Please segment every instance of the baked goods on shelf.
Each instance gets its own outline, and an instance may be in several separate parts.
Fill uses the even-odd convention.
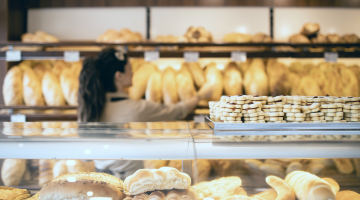
[[[154,42],[167,43],[179,43],[184,42],[182,43],[188,42],[188,38],[184,36],[178,36],[168,35],[162,36],[164,35],[158,35],[154,40]]]
[[[163,86],[162,73],[159,71],[154,71],[150,76],[148,81],[146,87],[145,97],[147,101],[158,102],[156,103],[161,103],[162,99],[162,92]]]
[[[3,165],[1,169],[1,177],[3,182],[5,186],[18,186],[25,172],[26,166],[26,160],[22,159],[5,159]]]
[[[179,172],[177,169],[168,167],[163,167],[159,169],[151,169],[153,170],[143,169],[138,170],[132,175],[127,177],[124,182],[124,192],[128,195],[135,195],[150,191],[159,190],[183,189],[188,189],[191,183],[191,179],[187,174]]]
[[[223,92],[223,76],[220,70],[219,70],[214,62],[213,62],[209,64],[208,64],[205,69],[205,75],[206,83],[210,84],[211,85],[216,85],[215,91],[214,89],[211,99],[210,97],[210,99],[211,101],[218,100],[221,96]]]
[[[46,105],[53,106],[60,106],[65,105],[65,101],[63,93],[61,89],[59,78],[52,72],[51,71],[47,71],[44,75],[42,81],[42,90]]]
[[[142,40],[142,35],[138,32],[134,32],[126,28],[124,28],[119,31],[112,29],[107,30],[104,34],[100,35],[96,40],[96,42],[113,43],[135,42],[141,42]]]
[[[29,191],[25,189],[21,189],[9,187],[6,187],[0,186],[0,199],[9,200],[19,200],[28,199],[31,195],[30,191]]]
[[[26,33],[21,36],[21,41],[25,43],[54,43],[59,42],[59,39],[54,36],[44,32],[45,31],[37,31],[33,34],[34,33]]]
[[[44,99],[42,93],[41,81],[37,75],[34,70],[29,68],[24,71],[23,80],[23,96],[25,104],[25,105],[34,106],[40,106],[45,105]]]
[[[252,40],[253,43],[267,43],[272,42],[272,38],[270,36],[263,33],[255,33],[257,34],[253,35]]]
[[[224,79],[223,77],[224,83],[224,94],[230,96],[239,95],[243,93],[243,89],[242,85],[243,85],[242,75],[238,66],[235,62],[231,62],[225,67],[224,72]]]
[[[341,191],[336,194],[336,200],[360,200],[360,194],[352,191],[344,190],[346,191]]]
[[[196,27],[193,26],[189,27],[184,36],[185,36],[190,43],[202,43],[211,42],[213,41],[212,34],[204,28],[202,27]]]
[[[227,43],[250,43],[252,40],[252,36],[248,34],[238,33],[228,33],[230,34],[226,34],[223,38],[223,41]]]
[[[163,83],[162,87],[163,99],[164,104],[168,105],[177,103],[179,99],[178,95],[177,82],[173,80],[176,80],[176,72],[172,67],[168,67],[164,70],[163,75]]]
[[[320,31],[320,27],[318,23],[305,23],[302,28],[301,33],[302,34],[307,36],[311,36],[316,34]]]
[[[194,96],[196,95],[196,91],[192,77],[191,73],[189,70],[187,65],[182,65],[181,69],[177,72],[176,78],[177,90],[179,98],[181,101],[189,99]]]
[[[138,100],[142,98],[145,94],[146,88],[147,83],[152,72],[154,72],[157,68],[154,64],[148,63],[144,63],[135,71],[132,80],[132,85],[129,89],[129,96],[131,99]]]
[[[4,100],[5,105],[11,106],[12,105],[23,105],[23,84],[22,82],[23,72],[20,67],[16,66],[13,66],[7,73],[5,77],[3,87],[2,89]]]
[[[88,196],[95,197],[106,197],[111,198],[114,200],[119,200],[123,199],[122,186],[123,188],[123,182],[119,179],[114,176],[107,174],[103,173],[91,172],[82,172],[78,173],[73,173],[65,174],[61,175],[54,179],[50,182],[42,187],[39,194],[39,200],[54,199],[54,195],[56,195],[57,199],[66,199],[87,198]]]
[[[262,60],[255,58],[257,59],[253,59],[249,68],[245,73],[244,78],[244,85],[245,93],[249,95],[257,95],[264,96],[268,94],[268,78],[266,73],[264,64]]]

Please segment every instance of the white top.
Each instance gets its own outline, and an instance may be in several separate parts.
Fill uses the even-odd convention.
[[[189,111],[184,103],[180,102],[174,105],[165,105],[160,103],[156,103],[148,101],[142,100],[137,101],[129,99],[128,95],[124,92],[117,92],[113,93],[106,93],[106,103],[101,117],[99,122],[116,122],[120,123],[137,122],[145,122],[166,121],[177,120],[182,119],[186,117]],[[143,168],[143,161],[119,160],[94,160],[97,169],[105,170],[109,170],[115,172],[115,176],[122,178],[132,174],[138,169]],[[112,98],[126,98],[118,101],[111,101]],[[125,174],[121,176],[116,172],[125,172]]]

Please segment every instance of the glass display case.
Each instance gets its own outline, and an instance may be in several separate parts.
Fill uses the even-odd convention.
[[[270,179],[274,176],[288,183],[289,175],[295,171],[306,172],[312,174],[317,178],[330,178],[338,184],[341,191],[349,190],[360,193],[360,123],[337,124],[333,123],[323,124],[263,124],[243,124],[236,126],[217,125],[208,120],[204,123],[184,122],[119,123],[38,122],[27,122],[23,123],[7,122],[2,123],[0,138],[0,157],[2,161],[1,184],[10,187],[26,189],[33,194],[48,186],[47,182],[54,180],[57,175],[72,172],[94,171],[108,173],[118,177],[123,181],[138,169],[156,169],[168,166],[191,175],[191,184],[197,194],[197,199],[205,198],[222,199],[226,197],[240,199],[239,195],[245,195],[257,200],[272,187],[277,191]],[[204,192],[204,187],[216,188],[218,181],[230,179],[229,177],[239,177],[242,190],[217,196],[211,193]],[[137,163],[142,164],[134,166],[132,170],[117,172],[110,167],[112,160]],[[58,170],[62,162],[67,170]],[[297,198],[302,199],[299,192],[295,190]],[[16,179],[9,174],[18,174]],[[230,182],[239,184],[237,179]],[[135,198],[128,193],[129,198]],[[208,183],[203,181],[213,181]]]

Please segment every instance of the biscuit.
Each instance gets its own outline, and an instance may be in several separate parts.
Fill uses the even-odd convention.
[[[293,101],[293,104],[296,105],[301,105],[302,104],[301,101]]]
[[[311,109],[311,112],[316,112],[320,111],[320,108],[318,107],[319,108]]]
[[[238,100],[235,102],[239,105],[244,105],[245,103],[245,101],[240,101]]]
[[[318,121],[319,119],[319,117],[311,117],[311,119],[310,117],[311,121]]]
[[[231,96],[230,98],[232,102],[237,101],[237,96]]]
[[[264,120],[265,118],[265,116],[258,116],[258,120]]]
[[[342,112],[336,112],[335,115],[336,116],[340,117],[341,115],[341,117],[345,114]]]
[[[275,112],[270,112],[269,115],[271,117],[275,117],[279,116],[279,113]]]
[[[233,112],[233,109],[229,108],[225,108],[224,107],[223,112],[230,112],[228,113]]]
[[[226,117],[222,116],[220,118],[221,122],[222,121],[226,120]]]
[[[303,113],[295,113],[295,117],[300,118],[304,118],[305,116],[305,114]]]
[[[326,116],[328,117],[332,117],[336,116],[336,113],[326,113],[325,117]]]
[[[295,117],[286,117],[286,120],[289,121],[295,121]]]
[[[346,113],[350,113],[351,110],[349,109],[343,109],[343,112]]]
[[[360,113],[360,110],[350,110],[350,113]]]
[[[326,114],[322,112],[318,112],[319,117],[320,116],[324,116]]]
[[[241,113],[241,109],[234,109],[233,112],[236,113]]]
[[[336,111],[336,109],[329,108],[328,110],[327,108],[327,112],[330,113],[335,113]]]
[[[270,108],[269,111],[272,112],[277,112],[279,110],[276,108]]]
[[[279,121],[279,117],[270,117],[270,121]]]
[[[292,107],[292,105],[283,105],[283,108],[286,109],[291,109]]]
[[[255,97],[256,96],[252,97],[252,100],[255,101],[262,101],[263,100],[262,97],[257,96]]]
[[[254,109],[251,109],[247,110],[247,113],[252,114],[250,113],[255,113],[257,111]]]
[[[226,120],[229,121],[236,121],[235,118],[236,117],[226,117]]]
[[[264,112],[270,112],[270,109],[265,109],[261,110]]]
[[[337,116],[333,117],[333,119],[334,121],[338,121],[342,120],[342,117],[335,117]]]
[[[360,105],[352,105],[351,108],[351,110],[360,110]]]
[[[310,109],[315,109],[319,107],[320,106],[319,103],[314,103],[310,105]]]
[[[237,123],[244,123],[240,120],[238,121],[235,122]]]
[[[249,105],[251,109],[252,108],[258,108],[259,106],[259,104],[255,103]]]
[[[258,113],[253,113],[249,114],[249,117],[257,117],[258,115]]]
[[[352,122],[358,122],[359,120],[359,118],[357,117],[355,118],[351,117],[350,120]]]
[[[336,112],[342,112],[343,109],[342,108],[338,108],[337,107]]]
[[[344,103],[343,108],[344,109],[349,109],[350,110],[351,109],[351,105],[345,105]]]
[[[228,112],[224,112],[223,111],[222,116],[229,116],[229,113]]]
[[[225,102],[226,102],[226,98],[229,96],[221,96],[220,101]]]
[[[303,117],[295,117],[295,121],[305,121],[305,118]]]
[[[261,116],[265,116],[265,113],[261,111],[262,112],[258,112],[258,115]]]
[[[274,102],[276,100],[272,97],[268,97],[267,100],[267,102]]]
[[[238,98],[235,100],[240,101],[245,101],[246,99],[246,97],[241,95],[237,95],[239,96],[235,96]]]
[[[260,123],[257,121],[250,121],[247,123]]]
[[[295,113],[286,113],[286,117],[295,117]]]
[[[300,109],[296,109],[292,108],[291,111],[293,113],[300,113],[301,112]]]
[[[352,113],[351,112],[350,117],[358,117],[359,118],[360,117],[360,113]]]
[[[266,123],[265,120],[259,120],[258,123]]]
[[[328,104],[324,104],[320,106],[320,108],[324,108],[327,109],[329,105]]]
[[[333,117],[325,117],[325,120],[328,121],[332,121],[333,119]]]
[[[252,121],[257,121],[258,119],[258,117],[250,117],[249,120]]]
[[[291,109],[283,109],[283,112],[286,113],[290,113],[291,111]]]
[[[256,112],[260,112],[261,110],[260,106],[259,108],[256,108]]]
[[[227,121],[227,123],[238,123],[235,121]]]
[[[325,116],[319,116],[319,120],[325,120]]]
[[[228,116],[231,117],[238,117],[238,114],[236,113],[229,113]],[[225,116],[225,115],[224,114],[224,116]]]

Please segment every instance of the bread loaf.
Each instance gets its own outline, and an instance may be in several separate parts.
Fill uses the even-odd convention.
[[[336,200],[360,200],[360,194],[352,191],[347,190],[343,190],[345,191],[342,191],[336,194]]]
[[[212,101],[218,101],[221,97],[223,93],[223,77],[219,69],[217,69],[216,64],[213,62],[206,66],[205,71],[206,83],[212,85],[216,85],[216,89],[214,89],[212,96],[209,100]]]
[[[190,186],[191,182],[190,176],[184,173],[181,173],[177,170],[173,168],[167,167],[163,167],[157,170],[155,169],[150,170],[146,169],[137,170],[133,175],[127,177],[124,182],[124,191],[129,195],[134,195],[149,191],[159,190],[180,189],[186,189]]]
[[[272,188],[276,190],[277,194],[277,198],[274,200],[295,200],[295,193],[293,189],[282,179],[278,177],[274,176],[267,176],[266,179],[267,184],[271,186]]]
[[[335,194],[332,189],[330,185],[330,184],[318,177],[309,173],[301,171],[294,171],[286,176],[285,181],[295,192],[296,193],[296,197],[300,200],[335,200]]]
[[[230,34],[226,34],[223,38],[223,41],[229,43],[250,43],[252,39],[251,35],[247,34],[237,33],[228,33]]]
[[[44,200],[51,199],[55,200],[68,199],[88,199],[89,196],[94,197],[106,197],[111,198],[114,200],[121,200],[123,197],[122,191],[123,182],[119,179],[114,176],[107,174],[103,173],[89,172],[83,172],[81,173],[75,173],[65,174],[61,175],[54,179],[49,183],[43,186],[40,192],[39,196],[39,200]]]
[[[341,39],[339,35],[335,34],[328,34],[326,37],[328,42],[331,43],[340,43],[341,41]]]
[[[162,75],[160,71],[154,71],[150,76],[148,81],[147,83],[145,95],[147,101],[158,102],[156,103],[161,103],[162,99],[162,86],[163,88],[162,81]]]
[[[40,106],[45,104],[42,92],[41,82],[39,78],[36,74],[33,69],[28,69],[24,71],[23,82],[23,96],[25,104],[29,106]]]
[[[263,33],[259,33],[255,34],[252,38],[252,42],[255,43],[267,43],[272,41],[272,38],[269,36]]]
[[[7,73],[4,79],[3,88],[3,93],[4,101],[5,105],[9,106],[12,105],[23,105],[23,82],[22,84],[23,78],[23,73],[19,66],[13,66]]]
[[[206,181],[208,178],[210,174],[211,170],[211,165],[209,161],[209,160],[202,159],[198,159],[196,163],[197,163],[198,177],[198,181]],[[195,167],[195,165],[192,166]],[[192,175],[195,176],[195,174]]]
[[[58,106],[65,105],[65,100],[63,94],[61,90],[60,83],[58,77],[53,73],[49,71],[47,73],[46,71],[42,80],[42,90],[46,104],[50,106]]]
[[[357,177],[360,177],[360,158],[356,158],[352,159],[352,160],[356,174]]]
[[[319,175],[324,171],[325,167],[324,165],[320,164],[310,164],[306,167],[306,171],[314,175]]]
[[[269,189],[267,190],[266,190],[260,193],[250,196],[251,197],[257,200],[275,200],[277,197],[278,196],[276,191],[273,189]]]
[[[67,169],[66,160],[61,160],[57,162],[56,163],[53,168],[53,177],[55,178],[59,176],[60,175],[69,173]]]
[[[273,59],[270,59],[267,64],[267,68],[266,69],[268,77],[269,83],[270,94],[273,96],[284,95],[286,95],[290,93],[290,86],[291,88],[290,82],[288,79],[288,69],[284,64],[280,63]]]
[[[196,86],[199,88],[205,83],[205,79],[204,72],[199,63],[197,62],[189,62],[184,64],[187,65],[190,72],[191,72],[192,78]]]
[[[197,193],[204,197],[207,197],[215,199],[213,200],[218,200],[222,199],[227,196],[232,196],[236,194],[240,194],[239,189],[242,183],[241,179],[238,177],[225,177],[218,179],[208,182],[201,182],[193,186]]]
[[[342,95],[347,96],[353,96],[355,97],[360,96],[359,89],[360,91],[359,86],[360,80],[357,79],[356,74],[354,74],[352,70],[347,68],[345,68],[340,70],[341,79],[343,87],[342,94]]]
[[[79,80],[77,76],[69,69],[63,69],[60,75],[60,80],[61,90],[66,101],[69,105],[76,106],[78,105],[78,96]]]
[[[36,64],[33,69],[36,73],[40,79],[41,81],[43,77],[45,73],[45,72],[50,71],[51,71],[51,65],[48,63],[42,62],[40,62]]]
[[[334,162],[338,171],[342,174],[351,174],[354,170],[353,166],[350,159],[343,158],[341,159],[333,159]]]
[[[139,68],[134,74],[132,80],[132,85],[129,89],[129,97],[134,100],[138,100],[142,98],[145,94],[146,88],[147,83],[150,76],[156,69],[157,67],[154,65],[150,63],[143,63]]]
[[[315,43],[327,43],[328,42],[326,36],[323,34],[318,34],[316,37],[312,38],[312,42]]]
[[[308,36],[314,35],[318,33],[320,29],[320,27],[318,23],[307,23],[303,25],[301,32],[301,34]]]
[[[185,65],[183,65],[181,69],[179,71],[176,76],[177,89],[178,95],[181,101],[187,100],[196,95],[196,91],[194,85],[191,74],[187,66]]]
[[[176,104],[178,101],[178,94],[176,78],[176,74],[175,70],[171,67],[168,67],[164,70],[163,75],[163,83],[162,87],[163,97],[164,104],[168,105],[172,104]]]
[[[75,77],[79,77],[80,73],[82,69],[82,65],[83,65],[82,61],[77,61],[79,62],[75,62],[71,63],[71,67],[70,68],[72,72],[73,72]]]
[[[162,167],[165,167],[167,165],[168,161],[166,160],[144,160],[144,168],[147,169],[158,169]]]
[[[53,180],[53,171],[54,161],[52,160],[48,160],[43,159],[39,160],[39,185],[42,186],[48,183]]]
[[[310,40],[305,36],[301,34],[296,34],[294,35],[293,35],[289,38],[289,42],[292,43],[310,43]]]
[[[62,60],[57,60],[54,65],[52,69],[52,71],[55,75],[59,77],[62,71],[62,70],[66,69],[70,69],[70,65],[64,61]]]
[[[1,177],[3,182],[5,186],[18,186],[25,172],[26,168],[26,160],[22,159],[5,159],[3,163],[3,165],[1,169]]]
[[[230,62],[226,67],[224,71],[224,87],[225,95],[229,96],[233,96],[242,94],[243,93],[242,84],[242,76],[239,68],[235,62]]]
[[[250,67],[246,72],[244,78],[244,82],[245,94],[250,95],[255,95],[264,96],[268,95],[268,87],[269,89],[268,82],[268,78],[266,73],[265,72],[265,67],[263,61],[260,59],[253,59],[251,63]]]

